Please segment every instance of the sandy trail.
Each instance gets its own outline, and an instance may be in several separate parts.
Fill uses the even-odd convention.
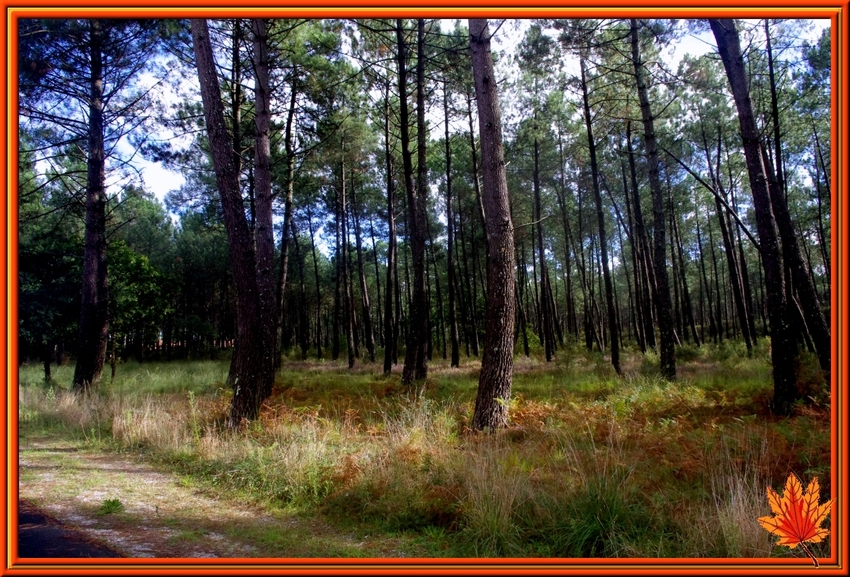
[[[193,486],[188,479],[156,470],[149,465],[127,456],[93,452],[61,441],[47,439],[43,440],[22,440],[19,455],[19,497],[38,507],[68,527],[80,530],[93,539],[107,544],[129,558],[207,558],[408,557],[399,539],[360,537],[341,531],[318,519],[298,517],[281,513],[270,514],[257,508],[214,498]],[[117,499],[122,504],[121,512],[103,513],[104,502]]]

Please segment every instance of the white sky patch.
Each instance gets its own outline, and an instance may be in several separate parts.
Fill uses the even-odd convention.
[[[710,29],[698,34],[687,34],[671,47],[667,52],[669,59],[669,68],[674,71],[678,69],[679,64],[686,54],[694,57],[698,57],[716,51],[716,43],[713,34]]]
[[[716,52],[716,42],[712,30],[708,29],[698,34],[688,33],[666,51],[670,59],[668,68],[675,71],[683,57],[687,55],[698,57],[711,52]],[[812,44],[816,43],[823,30],[829,28],[831,24],[830,19],[816,19],[807,21],[812,25],[804,34],[804,38]],[[756,25],[763,21],[758,19],[744,19],[750,25]]]
[[[184,177],[180,173],[164,168],[161,163],[156,162],[152,162],[146,159],[142,159],[135,164],[140,169],[142,176],[145,188],[151,192],[161,201],[163,201],[167,193],[179,189],[186,182]]]

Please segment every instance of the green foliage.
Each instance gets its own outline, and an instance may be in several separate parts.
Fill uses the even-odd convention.
[[[117,339],[124,335],[135,335],[139,338],[146,334],[149,341],[155,338],[166,316],[172,312],[164,303],[169,302],[165,277],[151,265],[148,257],[136,253],[122,241],[118,241],[109,246],[107,257],[110,263],[110,317],[113,339]]]
[[[698,360],[706,353],[704,348],[689,344],[683,345],[675,348],[676,359],[678,363],[691,362]]]
[[[82,224],[73,214],[62,212],[65,207],[74,204],[74,200],[54,181],[47,181],[36,173],[34,155],[22,151],[18,164],[20,188],[18,192],[19,225],[18,256],[19,355],[21,359],[40,358],[59,343],[71,343],[75,340],[79,313],[80,285],[82,273]],[[22,132],[23,149],[31,141],[27,131]]]

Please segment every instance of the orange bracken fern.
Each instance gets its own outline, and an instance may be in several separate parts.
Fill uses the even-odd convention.
[[[795,474],[791,472],[786,482],[783,496],[778,495],[771,487],[767,488],[768,500],[774,516],[765,516],[758,519],[759,524],[769,532],[780,537],[777,544],[793,548],[799,544],[807,555],[813,560],[816,568],[820,564],[804,543],[818,543],[829,534],[829,530],[820,527],[830,511],[834,500],[830,500],[823,504],[819,504],[820,490],[817,478],[813,479],[804,492],[801,483]]]

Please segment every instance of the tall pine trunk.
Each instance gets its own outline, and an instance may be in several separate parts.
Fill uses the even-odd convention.
[[[322,344],[322,333],[321,326],[322,322],[321,307],[321,299],[320,280],[315,239],[312,220],[312,214],[308,206],[307,210],[308,230],[310,236],[311,250],[314,269],[314,275],[316,290],[316,317],[315,315],[316,325],[315,342],[317,353],[317,359],[323,359]]]
[[[352,181],[351,190],[351,211],[354,223],[358,271],[361,293],[361,303],[363,312],[364,334],[365,345],[371,362],[375,362],[375,347],[374,332],[371,314],[371,306],[369,297],[362,251],[362,238],[359,213],[357,208],[355,190]]]
[[[566,203],[566,181],[564,168],[565,164],[564,159],[563,143],[561,131],[559,126],[558,138],[559,158],[559,185],[555,190],[562,218],[562,225],[564,229],[564,256],[565,282],[567,305],[567,332],[573,332],[574,338],[578,339],[578,331],[572,287],[572,275],[571,250],[569,241],[570,233],[569,219],[568,219]]]
[[[299,279],[298,334],[298,340],[301,350],[301,359],[306,361],[309,347],[307,304],[304,258],[301,252],[296,225],[294,220],[290,220],[290,225],[292,241],[295,253],[296,264],[298,268]]]
[[[104,36],[101,20],[94,19],[89,21],[90,87],[86,200],[85,205],[85,229],[80,321],[78,333],[77,358],[73,380],[73,390],[85,391],[96,386],[100,379],[105,361],[108,336],[108,309],[109,291],[107,267],[105,160],[103,112],[103,50]]]
[[[448,89],[445,79],[443,85],[443,103],[445,127],[446,190],[447,248],[447,266],[449,331],[451,346],[451,367],[459,367],[459,332],[457,319],[456,298],[456,283],[454,271],[454,225],[452,191],[452,183],[451,146],[449,129]]]
[[[515,269],[513,232],[506,176],[497,88],[490,48],[490,35],[486,19],[470,19],[469,24],[470,44],[478,110],[484,187],[483,195],[486,218],[485,223],[489,249],[487,257],[487,291],[484,350],[473,419],[473,429],[489,431],[506,426],[512,381],[515,304]]]
[[[805,324],[810,332],[826,382],[830,382],[831,368],[831,337],[829,328],[809,271],[805,265],[787,205],[782,167],[782,151],[780,133],[778,99],[773,67],[773,60],[768,23],[766,19],[765,24],[769,70],[771,101],[771,112],[774,129],[775,155],[776,159],[775,168],[770,165],[769,158],[765,155],[764,165],[768,182],[768,190],[781,239],[785,264],[790,268],[794,284],[805,319]]]
[[[607,238],[600,189],[595,139],[592,128],[592,119],[589,104],[586,75],[586,68],[584,56],[580,55],[580,61],[581,83],[584,114],[591,168],[591,177],[595,203],[600,249],[600,256],[604,283],[611,357],[612,364],[617,373],[621,374],[619,355],[619,340],[611,276],[608,258]]]
[[[355,362],[355,356],[359,356],[357,349],[357,342],[355,336],[355,315],[351,283],[351,278],[349,258],[349,233],[347,223],[347,204],[348,182],[345,163],[345,135],[343,130],[343,141],[341,146],[342,160],[340,164],[340,187],[339,194],[340,200],[338,217],[340,229],[340,252],[337,257],[342,259],[341,273],[343,282],[342,286],[344,302],[342,308],[347,348],[348,367],[353,369]]]
[[[647,347],[647,343],[643,316],[644,312],[642,287],[645,284],[641,282],[640,263],[641,259],[640,254],[640,244],[637,240],[632,212],[630,196],[626,171],[624,164],[621,159],[621,170],[628,222],[627,235],[630,242],[631,250],[632,272],[634,283],[634,323],[637,341],[642,353],[646,353]]]
[[[396,245],[395,204],[395,187],[393,161],[389,137],[389,98],[390,88],[388,83],[386,86],[384,112],[385,110],[384,139],[386,170],[387,214],[388,234],[387,262],[385,299],[384,332],[385,345],[383,370],[384,374],[390,374],[396,354],[397,332],[397,316],[393,314],[394,302],[394,288],[397,283],[394,276],[396,269]]]
[[[543,241],[540,175],[539,159],[540,153],[538,140],[535,135],[533,152],[534,162],[533,184],[534,192],[534,220],[536,221],[537,245],[540,280],[540,300],[539,304],[541,339],[543,343],[546,362],[551,362],[554,355],[554,311],[550,309],[548,274]]]
[[[372,248],[373,263],[375,271],[376,292],[377,322],[378,343],[380,346],[384,346],[383,327],[383,314],[381,302],[381,291],[380,274],[376,240],[375,236],[373,218],[370,212],[369,219],[370,233]]]
[[[646,340],[646,346],[654,350],[657,346],[653,319],[657,317],[653,313],[654,309],[653,304],[654,291],[652,279],[652,271],[649,244],[647,237],[639,193],[635,155],[632,145],[631,128],[631,122],[626,122],[626,141],[629,164],[630,184],[635,221],[635,234],[637,238],[638,252],[638,266],[640,273],[642,291],[641,298],[643,309],[642,316],[644,323],[644,336]]]
[[[656,290],[656,308],[660,337],[660,367],[662,375],[667,379],[676,379],[676,366],[674,344],[674,323],[671,313],[671,301],[665,254],[666,240],[664,200],[659,177],[659,163],[653,117],[650,106],[644,68],[640,53],[637,19],[631,19],[632,60],[634,69],[644,129],[644,136],[648,167],[648,173],[653,202],[654,228],[654,258]]]
[[[295,167],[292,134],[297,95],[296,83],[293,79],[290,88],[290,101],[284,133],[286,188],[284,211],[284,217],[282,229],[280,248],[280,268],[277,291],[278,299],[277,305],[278,317],[278,333],[276,341],[278,348],[275,355],[275,366],[279,369],[281,362],[281,355],[279,354],[283,347],[283,340],[282,330],[284,315],[284,295],[287,281],[289,257],[289,248],[287,231],[292,223],[294,182]],[[297,243],[297,238],[292,240]]]
[[[273,224],[271,179],[270,110],[271,94],[266,20],[255,18],[252,22],[254,51],[255,91],[255,162],[254,166],[256,201],[255,199],[256,219],[255,239],[256,247],[257,279],[262,337],[262,349],[264,372],[270,363],[273,371],[275,364],[277,325],[277,293],[275,288],[274,267],[275,250]],[[273,379],[266,376],[263,380],[261,395],[264,399],[271,394]]]
[[[237,293],[237,346],[231,365],[234,392],[231,403],[229,423],[232,428],[244,421],[258,418],[260,406],[270,388],[274,368],[262,340],[269,340],[262,334],[261,311],[258,290],[256,260],[250,231],[245,218],[243,203],[239,188],[238,160],[225,124],[221,94],[206,20],[193,19],[190,23],[205,117],[219,194],[221,199],[230,256]],[[272,315],[273,309],[263,313]]]
[[[408,207],[408,236],[410,240],[413,271],[413,288],[411,297],[406,350],[402,381],[407,385],[427,377],[428,313],[425,280],[425,186],[425,149],[424,46],[424,20],[418,20],[417,97],[417,110],[419,175],[415,184],[409,143],[408,120],[409,116],[406,94],[406,48],[402,19],[397,19],[397,25],[401,138]]]
[[[767,180],[765,164],[766,160],[760,141],[760,136],[755,122],[738,34],[733,19],[710,19],[709,23],[717,42],[719,52],[724,65],[736,105],[756,216],[770,322],[774,388],[773,409],[777,414],[786,415],[790,413],[794,402],[800,397],[796,384],[795,362],[797,355],[797,346],[788,324],[788,307],[779,242]]]

